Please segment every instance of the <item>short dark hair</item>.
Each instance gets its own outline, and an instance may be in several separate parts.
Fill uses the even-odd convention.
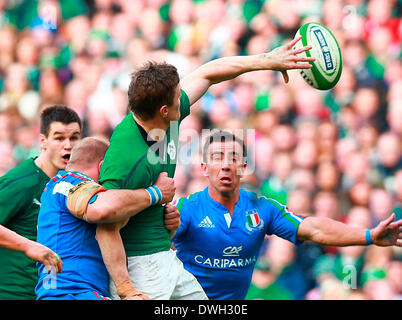
[[[172,105],[175,94],[175,90],[180,80],[176,67],[165,62],[159,62],[149,61],[131,74],[131,80],[128,91],[128,97],[129,109],[142,120],[148,120],[152,118],[158,109],[164,105]]]
[[[243,139],[241,139],[230,132],[222,130],[218,130],[214,132],[206,139],[206,140],[204,144],[203,151],[203,161],[206,163],[208,159],[208,150],[210,145],[214,142],[226,142],[231,141],[236,142],[242,147],[242,151],[244,159],[248,158],[247,157],[247,149]]]
[[[59,105],[53,105],[55,106],[48,107],[43,110],[41,114],[40,121],[40,133],[47,137],[49,133],[51,122],[60,122],[64,124],[77,123],[79,124],[80,129],[82,129],[82,125],[81,120],[78,115],[75,111],[65,106]]]

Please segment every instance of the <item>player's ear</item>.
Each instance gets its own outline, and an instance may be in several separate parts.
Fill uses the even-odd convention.
[[[240,165],[237,169],[237,174],[241,176],[243,176],[245,174],[247,167],[247,163],[244,163]]]
[[[163,105],[159,110],[160,114],[161,114],[162,118],[167,118],[168,114],[168,110],[169,112],[167,105]]]
[[[208,168],[207,164],[205,162],[201,162],[201,169],[203,173],[203,176],[207,176],[209,175]]]
[[[47,148],[47,137],[43,134],[41,132],[39,139],[39,143],[42,150],[46,150]]]
[[[101,160],[98,165],[98,171],[100,174],[101,167],[104,161],[105,160]]]

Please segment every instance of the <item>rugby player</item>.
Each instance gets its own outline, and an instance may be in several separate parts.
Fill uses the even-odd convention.
[[[96,223],[113,222],[125,220],[150,206],[151,198],[150,189],[128,190],[107,190],[97,183],[100,169],[105,153],[109,145],[107,141],[93,137],[83,138],[73,149],[70,160],[65,170],[61,170],[49,181],[41,198],[42,205],[39,213],[37,241],[57,252],[63,261],[63,272],[56,275],[52,274],[48,275],[43,264],[39,264],[39,280],[35,290],[38,300],[48,299],[77,300],[105,300],[109,298],[109,275],[103,262],[101,254],[96,238]],[[151,189],[157,190],[161,195],[160,203],[165,203],[172,200],[175,193],[174,180],[161,173],[155,184]],[[126,300],[135,298],[150,299],[138,290],[124,297]],[[176,228],[180,220],[177,218]],[[170,227],[174,226],[169,222]]]
[[[186,198],[179,198],[175,206],[166,206],[166,211],[173,213],[176,209],[180,212],[181,223],[173,239],[177,251],[177,255],[183,263],[185,268],[195,276],[204,289],[209,299],[240,300],[244,299],[250,285],[252,273],[262,245],[265,235],[276,235],[297,245],[307,240],[313,241],[322,245],[337,246],[367,245],[372,243],[379,246],[402,246],[400,229],[402,225],[402,219],[394,223],[395,213],[372,229],[367,230],[347,225],[328,218],[304,217],[291,212],[287,207],[272,199],[258,196],[254,193],[240,189],[240,180],[246,168],[247,151],[242,140],[225,131],[217,131],[208,138],[203,149],[203,160],[201,167],[204,174],[208,179],[208,185],[203,191],[195,193]]]
[[[41,203],[40,202],[41,195],[46,184],[60,169],[64,169],[69,159],[72,148],[81,137],[81,121],[78,115],[72,110],[64,106],[54,106],[46,108],[41,114],[40,121],[40,142],[41,152],[39,156],[27,159],[0,178],[0,230],[0,262],[0,300],[32,300],[36,298],[34,290],[38,277],[35,261],[43,262],[48,268],[53,267],[59,272],[62,268],[61,261],[55,253],[39,244],[35,243],[37,232],[37,218]]]

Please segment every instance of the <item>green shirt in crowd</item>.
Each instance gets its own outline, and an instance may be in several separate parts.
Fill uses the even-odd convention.
[[[170,178],[174,176],[178,154],[178,128],[181,122],[190,112],[190,105],[189,100],[185,92],[181,91],[182,95],[180,101],[180,120],[171,124],[162,143],[153,143],[147,135],[144,129],[139,126],[135,121],[132,113],[129,113],[115,129],[110,140],[110,146],[107,151],[101,169],[99,182],[107,189],[136,189],[149,187],[155,183],[161,172],[167,172]],[[171,246],[168,230],[165,228],[163,219],[164,209],[162,205],[154,205],[132,217],[128,223],[121,231],[122,240],[126,251],[127,256],[133,256],[146,255],[169,250]]]
[[[40,198],[49,178],[42,170],[35,165],[34,158],[29,158],[0,178],[0,225],[5,227],[28,239],[36,241],[37,231],[37,222],[40,205]],[[0,300],[17,300],[21,299],[28,300],[34,300],[36,297],[34,290],[38,280],[38,270],[36,266],[36,262],[27,257],[24,253],[11,250],[4,248],[0,248]]]

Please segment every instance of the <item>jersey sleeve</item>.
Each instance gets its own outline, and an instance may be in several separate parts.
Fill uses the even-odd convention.
[[[133,190],[149,186],[152,176],[150,169],[145,160],[147,154],[145,154],[137,159],[137,158],[133,161],[125,155],[120,155],[120,159],[118,159],[119,155],[115,152],[110,154],[106,153],[104,162],[101,167],[99,183],[107,189],[131,189]]]
[[[181,90],[180,107],[180,123],[186,117],[190,114],[190,102],[188,97],[185,91]]]
[[[178,241],[179,241],[181,237],[185,234],[189,224],[189,216],[186,204],[187,200],[184,196],[180,198],[176,199],[173,203],[177,208],[180,213],[180,225],[173,239],[173,242]]]
[[[24,190],[15,182],[4,179],[0,179],[0,224],[5,225],[24,208],[26,207],[29,202],[27,201],[32,201],[32,197],[29,190]],[[27,191],[29,192],[27,195]]]
[[[302,243],[302,241],[297,240],[297,233],[300,223],[304,220],[305,216],[298,215],[288,210],[288,208],[280,203],[273,199],[269,199],[265,198],[264,201],[265,208],[271,212],[271,219],[266,234],[270,235],[274,234],[293,243],[298,245]]]

